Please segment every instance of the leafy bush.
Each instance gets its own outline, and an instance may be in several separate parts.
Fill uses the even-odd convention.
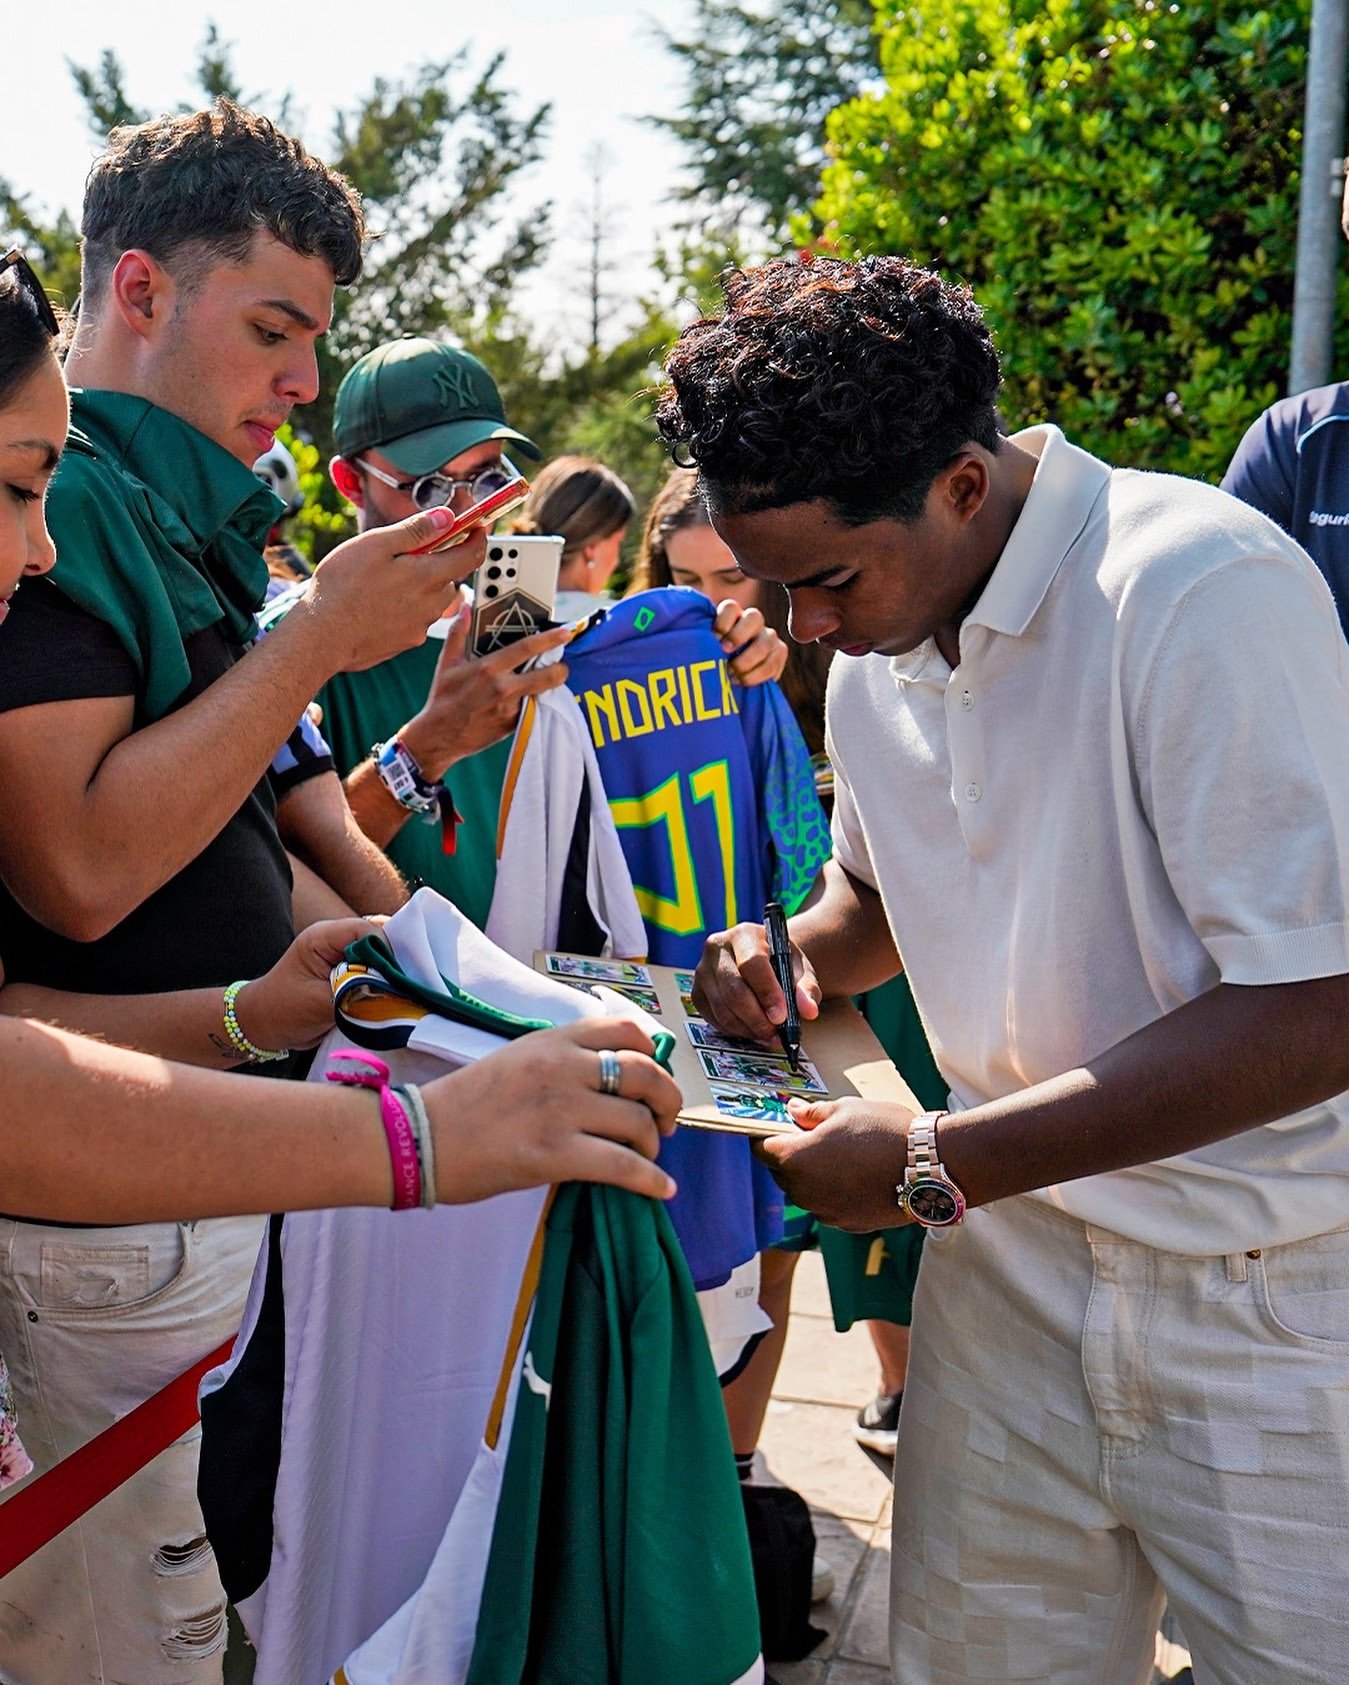
[[[1286,0],[1275,11],[1219,0],[920,0],[877,0],[882,86],[838,108],[829,120],[832,161],[818,207],[834,249],[855,257],[871,251],[903,252],[969,282],[987,312],[1004,356],[1008,424],[1053,420],[1078,442],[1115,462],[1217,479],[1249,422],[1284,389],[1290,334],[1309,0]]]

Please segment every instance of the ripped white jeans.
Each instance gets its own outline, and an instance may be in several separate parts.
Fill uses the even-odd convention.
[[[263,1230],[261,1217],[74,1230],[0,1219],[0,1344],[11,1370],[21,1434],[37,1470],[16,1492],[176,1377],[236,1331]],[[223,1594],[194,1494],[200,1429],[196,1427],[0,1583],[0,1681],[5,1685],[219,1685],[226,1633]]]

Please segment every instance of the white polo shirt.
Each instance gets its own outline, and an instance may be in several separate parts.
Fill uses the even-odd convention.
[[[1041,459],[1028,499],[987,586],[960,631],[960,662],[954,673],[931,640],[906,656],[835,660],[828,690],[828,748],[837,772],[834,847],[844,867],[879,891],[954,1109],[975,1106],[1071,1070],[1216,984],[1275,984],[1349,972],[1349,653],[1326,584],[1306,553],[1262,516],[1219,491],[1184,479],[1109,468],[1047,426],[1017,434],[1015,442]],[[1040,1196],[1083,1219],[1166,1250],[1208,1255],[1284,1243],[1349,1225],[1349,1094],[1180,1157],[1043,1189]]]

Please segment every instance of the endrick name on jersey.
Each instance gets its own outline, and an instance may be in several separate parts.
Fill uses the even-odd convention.
[[[724,660],[705,660],[690,664],[653,670],[640,679],[622,679],[582,693],[577,700],[584,707],[594,746],[599,749],[609,742],[640,736],[667,726],[680,727],[740,712]]]

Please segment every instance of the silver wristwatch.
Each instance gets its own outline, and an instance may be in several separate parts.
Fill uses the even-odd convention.
[[[914,1221],[925,1228],[943,1228],[962,1222],[966,1209],[965,1196],[943,1167],[937,1155],[936,1130],[938,1122],[948,1114],[942,1112],[925,1112],[914,1117],[909,1124],[907,1143],[907,1165],[904,1182],[895,1188],[900,1209]]]

